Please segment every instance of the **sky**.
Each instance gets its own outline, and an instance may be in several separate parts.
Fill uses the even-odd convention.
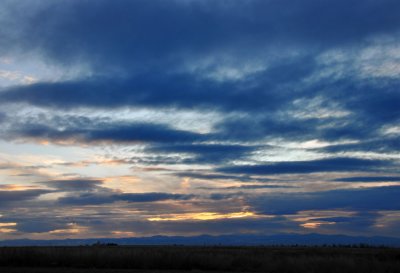
[[[0,2],[0,239],[59,239],[68,238],[137,237],[159,235],[193,235],[310,233],[400,237],[400,2],[396,0],[250,0],[234,1],[212,0],[139,0],[132,1],[78,0],[5,0]]]

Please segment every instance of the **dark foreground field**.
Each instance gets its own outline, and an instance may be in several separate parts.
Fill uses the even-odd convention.
[[[64,273],[102,272],[106,273],[133,272],[168,272],[191,271],[246,272],[277,272],[281,273],[290,272],[372,272],[376,273],[385,272],[400,272],[400,249],[382,248],[316,247],[199,247],[177,246],[86,246],[84,247],[6,247],[0,248],[0,272],[18,273],[23,272],[48,273],[53,272]]]

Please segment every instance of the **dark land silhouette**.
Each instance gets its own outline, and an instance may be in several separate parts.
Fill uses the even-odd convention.
[[[400,248],[374,247],[363,245],[305,246],[242,246],[181,246],[177,245],[163,246],[120,246],[113,244],[106,244],[99,243],[87,246],[22,247],[0,247],[0,272],[20,273],[24,272],[28,273],[67,272],[73,273],[88,272],[149,272],[181,272],[186,271],[202,272],[206,271],[227,272],[339,272],[372,272],[376,273],[385,272],[400,272]]]

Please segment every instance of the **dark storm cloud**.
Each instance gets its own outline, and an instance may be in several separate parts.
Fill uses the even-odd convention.
[[[90,143],[103,142],[120,143],[141,142],[149,144],[144,151],[149,152],[148,156],[135,159],[133,158],[123,161],[129,164],[137,163],[154,164],[160,163],[177,164],[199,164],[208,163],[213,164],[222,163],[226,163],[232,160],[236,160],[250,156],[252,152],[256,151],[260,146],[233,144],[203,144],[198,142],[217,139],[214,134],[203,134],[187,131],[175,129],[167,125],[152,123],[131,123],[97,119],[91,119],[82,117],[66,116],[56,116],[44,122],[37,118],[31,118],[31,121],[24,123],[15,122],[5,134],[5,139],[25,139],[48,140],[56,143],[66,141],[74,143]],[[182,155],[187,155],[192,156],[189,158],[183,158]]]
[[[395,153],[400,151],[400,143],[397,137],[391,137],[393,136],[384,137],[384,136],[379,139],[364,140],[358,143],[342,144],[334,145],[320,149],[322,151],[330,153],[335,152],[340,152],[347,151],[351,152],[362,151],[372,152]]]
[[[346,103],[347,108],[357,110],[364,115],[368,115],[368,121],[371,121],[380,123],[396,121],[400,119],[400,110],[397,103],[400,101],[400,91],[399,93],[400,82],[398,79],[394,79],[376,83],[375,81],[368,82],[368,81],[358,86],[349,86],[355,94]]]
[[[174,200],[189,200],[195,198],[195,196],[190,194],[178,194],[162,193],[152,192],[150,193],[110,193],[106,194],[86,193],[78,195],[63,197],[59,198],[58,201],[61,205],[98,205],[123,201],[136,203],[135,202],[141,203],[142,202],[152,202]]]
[[[250,177],[246,176],[228,175],[220,174],[213,173],[209,174],[202,172],[179,172],[173,174],[179,177],[187,177],[196,179],[213,180],[225,179],[226,180],[237,180],[241,181],[243,179],[248,180],[246,179],[250,179]]]
[[[284,231],[298,229],[298,224],[279,217],[270,217],[270,218],[222,219],[206,221],[193,220],[191,221],[167,221],[144,223],[148,228],[154,230],[154,233],[167,233],[178,234],[193,233],[194,230],[198,234],[224,234],[243,233],[243,231],[248,231],[245,233],[257,233],[261,234],[270,233],[281,233]],[[144,228],[143,231],[147,231]]]
[[[360,229],[362,226],[366,226],[366,227],[370,226],[375,223],[376,219],[381,216],[378,212],[370,211],[372,212],[366,211],[368,212],[358,212],[354,214],[351,215],[351,217],[332,217],[320,218],[316,218],[316,220],[329,222],[332,221],[336,223],[347,223],[356,224],[355,226]]]
[[[265,177],[254,177],[247,175],[231,175],[216,173],[208,173],[204,171],[203,172],[199,171],[193,172],[195,171],[188,171],[184,172],[177,172],[172,174],[179,177],[184,177],[189,178],[205,180],[229,180],[245,182],[270,182],[273,180]]]
[[[129,142],[158,142],[163,143],[186,142],[190,142],[201,139],[201,135],[192,132],[174,129],[162,124],[144,123],[102,122],[98,120],[89,120],[91,123],[77,123],[72,119],[69,124],[58,124],[52,121],[46,123],[32,123],[14,124],[11,130],[8,131],[6,137],[13,138],[31,138],[40,140],[43,139],[52,141],[93,142],[100,142],[104,141],[128,143]],[[65,121],[69,121],[69,117],[65,117]]]
[[[30,190],[0,190],[0,205],[5,203],[14,202],[20,202],[35,199],[41,195],[49,193],[53,192],[52,191],[40,189],[34,189]]]
[[[221,132],[202,134],[194,132],[175,129],[168,125],[153,123],[130,123],[105,119],[66,115],[64,116],[43,117],[30,117],[27,121],[23,119],[10,123],[3,135],[4,139],[31,139],[40,141],[45,140],[53,142],[86,143],[108,142],[113,143],[130,143],[141,142],[149,144],[144,150],[148,153],[146,157],[128,159],[124,162],[130,164],[138,163],[149,164],[220,164],[249,157],[255,152],[261,149],[268,149],[274,147],[267,145],[229,144],[229,140],[239,140],[233,133]],[[271,134],[279,135],[280,129],[277,127],[269,129]],[[225,141],[220,144],[208,144],[207,141]],[[249,129],[243,128],[247,132],[254,135]],[[181,155],[191,156],[185,158]],[[240,139],[244,140],[245,136]]]
[[[23,219],[18,221],[17,229],[19,232],[30,233],[42,233],[49,232],[55,230],[61,229],[65,229],[67,228],[67,224],[65,221],[61,220],[56,220],[53,218],[42,218],[40,219]]]
[[[189,200],[194,198],[197,196],[190,194],[178,194],[160,193],[154,192],[152,193],[127,193],[119,195],[120,200],[131,202],[152,202],[168,200]]]
[[[187,154],[194,155],[194,158],[190,159],[184,160],[185,163],[208,163],[212,164],[219,163],[228,162],[232,160],[237,160],[249,155],[260,147],[256,146],[238,145],[214,144],[186,144],[182,145],[176,144],[178,145],[154,145],[148,148],[149,151],[157,153],[172,153]]]
[[[68,215],[56,216],[55,211],[60,212],[60,208],[53,205],[52,210],[49,210],[48,207],[42,207],[37,210],[31,207],[24,208],[24,210],[29,210],[31,213],[22,213],[17,210],[14,213],[12,210],[2,217],[2,221],[17,223],[15,227],[16,231],[22,233],[45,233],[56,230],[68,229],[69,225],[73,224],[73,220]]]
[[[345,220],[336,222],[336,230],[340,230],[341,234],[347,231],[356,233],[361,232],[369,231],[373,230],[376,235],[376,225],[380,225],[379,220],[382,215],[376,212],[372,211],[370,212],[359,212]],[[392,225],[394,224],[389,224]]]
[[[234,139],[244,141],[278,137],[298,141],[316,138],[327,141],[350,140],[360,140],[360,143],[333,145],[323,149],[330,151],[348,150],[373,151],[382,151],[399,150],[399,145],[396,136],[385,135],[382,130],[386,126],[395,126],[400,120],[400,111],[398,106],[400,102],[400,94],[398,90],[400,86],[400,81],[387,79],[363,80],[357,79],[347,74],[343,79],[330,82],[318,81],[311,86],[302,88],[294,84],[293,87],[298,91],[290,93],[291,99],[281,106],[280,111],[261,112],[256,109],[247,112],[247,116],[242,114],[224,119],[215,126],[217,132],[215,137]],[[339,117],[319,116],[317,112],[323,109],[328,109],[336,104],[340,109],[331,108],[332,116],[337,111],[349,111],[346,115]],[[309,111],[314,117],[299,118],[299,114],[295,112],[289,113],[296,109],[293,105],[297,98],[306,102],[298,104],[300,113]],[[322,98],[320,105],[311,109],[308,101],[318,97]],[[313,70],[319,70],[318,66],[314,66]],[[334,92],[328,90],[334,88]]]
[[[126,219],[119,217],[117,221],[110,221],[103,219],[86,223],[96,230],[115,230],[133,232],[142,235],[165,234],[173,235],[180,234],[207,234],[240,233],[244,230],[259,233],[275,231],[279,232],[283,228],[296,228],[298,224],[289,221],[281,217],[273,217],[257,219],[258,218],[234,219],[228,219],[206,220],[208,221],[198,220],[166,221],[147,221]]]
[[[250,184],[248,185],[234,186],[222,188],[225,189],[235,189],[239,190],[242,189],[246,190],[259,189],[284,189],[293,188],[297,188],[296,186],[282,185],[266,185],[254,184]]]
[[[310,193],[284,193],[277,195],[272,195],[256,198],[250,201],[256,209],[261,213],[290,214],[305,210],[319,210],[340,209],[364,212],[378,210],[400,210],[400,204],[397,200],[400,193],[400,186],[387,186],[385,187],[361,188],[336,190]]]
[[[240,165],[217,168],[216,170],[225,173],[232,173],[252,175],[264,175],[285,174],[304,173],[327,172],[361,171],[365,171],[372,170],[379,171],[379,168],[384,167],[392,166],[393,162],[385,160],[362,159],[356,158],[339,157],[337,158],[332,158],[304,161],[272,162],[268,164],[258,165]]]
[[[368,143],[354,144],[355,149],[366,149],[368,145],[374,150],[378,150],[378,146],[384,141],[389,143],[393,141],[390,136],[385,136],[381,131],[383,126],[388,124],[392,126],[400,121],[400,111],[398,105],[400,101],[400,93],[398,92],[400,85],[399,79],[368,79],[361,82],[348,76],[348,78],[328,84],[329,87],[335,88],[335,92],[318,91],[319,94],[327,98],[331,101],[340,103],[343,108],[351,112],[350,116],[331,122],[335,125],[319,132],[322,138],[329,140],[348,139],[360,139],[368,140]],[[315,88],[322,88],[317,85]],[[391,146],[397,146],[392,143]]]
[[[53,141],[74,140],[86,142],[108,141],[113,142],[132,142],[191,143],[204,140],[253,141],[275,138],[299,141],[315,138],[328,141],[349,140],[360,140],[360,143],[335,145],[320,150],[327,152],[356,151],[388,152],[398,150],[397,139],[379,135],[383,126],[400,121],[398,80],[377,78],[365,80],[346,73],[342,79],[317,80],[309,86],[302,84],[302,80],[322,70],[315,57],[330,48],[360,46],[360,40],[371,39],[383,34],[397,34],[400,29],[400,19],[395,16],[400,7],[396,1],[350,1],[339,0],[334,2],[310,0],[299,4],[286,1],[255,1],[224,3],[197,1],[186,3],[178,1],[167,4],[161,1],[137,1],[130,3],[98,1],[95,5],[80,1],[66,1],[61,4],[43,2],[35,6],[26,18],[18,18],[17,10],[26,8],[21,5],[13,6],[10,1],[5,5],[8,12],[3,20],[10,30],[3,29],[0,33],[4,38],[0,45],[4,52],[8,48],[39,53],[49,61],[67,66],[78,64],[94,66],[92,77],[56,82],[44,82],[8,88],[0,92],[0,103],[19,102],[55,109],[68,109],[79,107],[115,108],[125,106],[203,110],[211,108],[232,114],[214,126],[214,132],[207,137],[157,124],[145,124],[97,123],[97,127],[83,120],[81,125],[67,126],[61,130],[48,125],[30,124],[12,131],[17,135],[29,138],[45,138]],[[178,163],[219,163],[247,155],[259,149],[213,152],[205,145],[150,147],[154,152],[168,153],[178,149],[195,157]],[[216,70],[221,61],[216,56],[223,54],[232,59],[235,67],[241,67],[243,60],[266,59],[266,67],[239,80],[218,81],[202,75]],[[336,103],[350,115],[339,118],[300,118],[293,112],[295,99],[311,99],[317,96],[325,98],[321,108]],[[204,68],[188,69],[187,65],[198,63],[209,55],[216,59]],[[299,49],[298,53],[286,57],[282,45]],[[277,60],[268,58],[270,49],[274,55],[283,55]],[[307,111],[308,104],[299,106]],[[175,164],[180,159],[166,161]],[[147,163],[161,163],[156,160]],[[6,45],[12,42],[12,47]]]
[[[109,77],[103,75],[66,81],[52,82],[41,82],[28,85],[23,85],[6,88],[0,92],[0,102],[22,102],[42,107],[68,109],[76,107],[116,108],[126,106],[132,106],[158,108],[168,107],[184,109],[191,109],[195,108],[206,109],[210,108],[225,111],[274,111],[286,106],[295,96],[291,89],[283,86],[290,84],[295,84],[304,77],[312,73],[315,69],[315,62],[307,53],[306,56],[300,56],[270,64],[267,70],[256,73],[240,80],[218,81],[202,76],[202,72],[193,73],[185,69],[179,72],[170,71],[166,68],[154,69],[132,73],[129,69],[120,75]],[[212,71],[217,68],[207,68]]]
[[[374,231],[376,224],[379,224],[379,219],[382,215],[380,213],[373,211],[365,211],[363,212],[359,212],[355,213],[348,217],[328,217],[324,218],[316,217],[315,219],[311,219],[311,221],[330,223],[334,223],[334,225],[324,225],[323,228],[325,230],[330,230],[336,233],[345,233],[352,232],[360,234],[370,231]]]
[[[111,107],[130,105],[153,107],[211,107],[229,110],[267,110],[280,109],[289,99],[293,100],[297,95],[292,91],[288,97],[283,87],[278,90],[277,85],[290,82],[294,83],[318,69],[312,58],[323,48],[336,46],[353,42],[358,43],[361,39],[380,34],[393,33],[400,29],[400,20],[396,16],[400,6],[395,0],[352,2],[342,0],[333,2],[311,0],[300,3],[286,1],[254,1],[223,3],[196,1],[188,3],[178,1],[166,4],[162,1],[135,1],[131,3],[99,1],[95,4],[79,1],[66,1],[61,4],[43,2],[31,10],[30,16],[19,18],[17,10],[29,7],[8,5],[5,21],[12,31],[2,30],[3,51],[9,48],[38,51],[52,62],[67,63],[91,63],[99,73],[96,77],[65,82],[39,83],[21,87],[15,87],[1,94],[1,101],[26,102],[39,106],[69,108],[78,106]],[[252,59],[270,46],[280,48],[282,43],[300,48],[307,45],[307,52],[300,56],[287,58],[268,65],[268,70],[250,78],[242,84],[234,83],[223,83],[202,79],[198,75],[182,72],[182,63],[190,63],[209,54],[213,56],[225,51],[238,59]],[[368,100],[373,108],[391,103],[395,105],[392,100],[383,101],[385,96],[381,96],[380,101]],[[283,125],[278,128],[282,131],[294,131],[289,127]],[[103,77],[111,74],[110,69],[115,72],[120,77]],[[353,107],[360,103],[355,100],[348,107]],[[7,46],[11,41],[13,46]]]
[[[156,124],[123,124],[119,125],[117,124],[113,124],[103,129],[100,128],[89,133],[85,139],[89,141],[96,141],[109,140],[119,142],[141,141],[150,142],[190,142],[196,140],[201,139],[201,135],[187,131],[174,129],[166,125]]]
[[[70,179],[66,180],[56,180],[40,182],[40,184],[42,184],[60,191],[92,191],[98,189],[105,189],[101,187],[101,186],[103,182],[102,180],[88,179]]]
[[[180,155],[176,156],[156,155],[148,155],[144,156],[139,156],[130,158],[125,161],[125,162],[129,162],[131,164],[140,164],[148,166],[152,166],[160,164],[164,164],[173,165],[184,163],[184,159]]]
[[[1,112],[0,113],[0,124],[6,121],[7,117],[7,115],[5,113]]]
[[[400,177],[398,176],[357,176],[355,177],[350,177],[338,178],[332,181],[347,182],[400,182]]]
[[[189,74],[171,75],[164,71],[151,71],[150,73],[133,76],[129,79],[117,79],[97,78],[65,82],[43,83],[12,87],[2,91],[0,95],[1,102],[24,102],[42,107],[63,108],[70,108],[84,106],[93,107],[112,108],[124,106],[165,107],[175,107],[189,109],[194,107],[205,108],[213,108],[227,110],[276,109],[287,101],[284,91],[274,91],[275,87],[265,85],[262,79],[258,79],[256,86],[251,86],[247,83],[220,83],[205,79],[199,79],[198,76]]]
[[[219,123],[215,126],[216,132],[215,137],[221,139],[229,139],[241,141],[251,141],[266,138],[283,137],[287,139],[306,139],[313,135],[317,134],[316,126],[323,122],[315,119],[301,120],[286,116],[280,117],[269,113],[266,115],[261,115],[257,116],[253,115],[235,117],[226,119]],[[284,110],[288,110],[291,108],[289,107]]]
[[[322,91],[314,92],[319,88],[324,89],[324,86],[317,86],[310,89],[300,89],[294,92],[289,89],[282,91],[277,83],[267,83],[263,76],[240,83],[218,83],[207,80],[197,80],[193,75],[165,76],[150,74],[145,77],[140,77],[123,83],[113,80],[109,82],[102,79],[98,82],[94,79],[81,82],[57,83],[40,83],[27,86],[16,87],[0,93],[0,101],[28,102],[39,106],[63,108],[78,106],[114,107],[126,105],[137,105],[149,107],[161,107],[196,108],[209,107],[226,111],[243,111],[248,114],[232,115],[214,125],[214,132],[207,138],[218,140],[249,141],[276,137],[299,141],[316,138],[328,141],[347,140],[361,140],[357,143],[334,145],[321,149],[328,152],[351,151],[375,151],[388,152],[399,149],[397,138],[389,135],[382,135],[382,128],[387,125],[393,125],[400,120],[400,113],[397,106],[400,100],[397,90],[400,85],[398,81],[384,81],[361,83],[354,79],[346,79],[345,83],[335,82],[328,85],[335,88],[335,92]],[[163,125],[133,124],[109,124],[105,122],[93,121],[81,118],[69,122],[74,124],[64,131],[56,130],[45,125],[28,124],[20,131],[28,136],[47,135],[55,139],[61,139],[81,135],[87,141],[145,141],[174,142],[200,140],[195,134],[178,130],[167,132],[169,128]],[[282,113],[293,110],[293,101],[297,98],[306,98],[311,99],[317,95],[327,98],[322,107],[327,106],[331,103],[337,103],[350,112],[349,116],[338,118],[314,118],[298,119],[295,114]],[[81,128],[90,127],[94,130],[90,133],[82,132]],[[136,139],[131,139],[132,131],[140,131]],[[92,122],[101,126],[102,130],[93,127]],[[385,82],[385,88],[376,86]],[[307,111],[308,104],[301,107]]]
[[[372,136],[377,136],[377,132],[383,125],[400,120],[400,113],[397,106],[400,99],[398,89],[400,82],[383,80],[364,82],[350,77],[344,80],[327,84],[317,83],[311,88],[296,87],[296,93],[292,89],[297,85],[290,74],[286,82],[294,81],[289,87],[283,88],[272,71],[268,71],[241,82],[229,82],[221,83],[199,78],[195,75],[186,74],[172,75],[157,70],[144,75],[134,76],[128,80],[122,80],[95,78],[78,81],[42,83],[13,87],[0,93],[0,102],[25,102],[44,107],[65,108],[84,106],[111,108],[123,106],[138,106],[158,108],[171,107],[190,109],[197,108],[211,108],[226,111],[244,111],[250,114],[246,116],[241,115],[228,118],[215,126],[217,133],[215,137],[248,140],[270,137],[282,136],[289,138],[317,136],[326,140],[366,138]],[[312,98],[318,95],[327,98],[324,107],[335,101],[345,110],[349,110],[353,115],[343,118],[320,119],[316,118],[300,119],[287,114],[283,116],[281,111],[293,111],[293,101],[300,98]],[[303,66],[303,61],[291,63],[300,70]],[[320,89],[324,90],[328,87],[335,88],[335,92],[316,90]],[[334,125],[320,130],[320,126],[327,123]],[[311,65],[310,73],[320,68],[315,65]],[[302,105],[306,111],[308,105]]]
[[[59,2],[45,1],[35,5],[13,5],[6,1],[3,7],[5,16],[2,20],[4,27],[0,33],[2,37],[0,47],[3,52],[8,49],[27,51],[39,51],[53,61],[68,63],[79,60],[87,61],[93,65],[105,64],[128,67],[162,60],[164,66],[172,58],[188,53],[197,54],[218,50],[232,50],[232,46],[247,46],[254,50],[271,43],[280,42],[312,45],[316,47],[328,47],[360,41],[373,35],[392,33],[399,30],[400,22],[398,15],[400,4],[396,0],[376,1],[371,0],[360,2],[355,0],[323,1],[312,0],[299,2],[285,1],[246,1],[242,2],[184,1],[135,1],[131,2],[121,1],[96,1],[96,3],[75,0]]]
[[[132,232],[141,236],[151,236],[155,234],[167,234],[171,235],[182,234],[225,234],[240,233],[244,230],[262,234],[263,233],[273,232],[282,233],[282,230],[296,229],[299,224],[289,221],[282,217],[254,218],[238,219],[221,219],[204,221],[200,220],[165,221],[152,221],[134,220],[117,215],[115,219],[111,214],[107,219],[100,217],[96,220],[89,221],[83,218],[79,219],[76,219],[78,223],[87,226],[91,229],[107,232],[114,230]],[[203,239],[200,243],[198,244],[203,244]]]

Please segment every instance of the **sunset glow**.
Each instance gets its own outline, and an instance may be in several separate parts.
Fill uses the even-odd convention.
[[[200,220],[205,221],[209,220],[228,219],[236,218],[255,217],[256,215],[252,212],[240,212],[228,213],[224,214],[212,212],[203,212],[201,213],[194,213],[178,214],[161,217],[156,217],[148,218],[149,221],[175,221],[196,220]]]

